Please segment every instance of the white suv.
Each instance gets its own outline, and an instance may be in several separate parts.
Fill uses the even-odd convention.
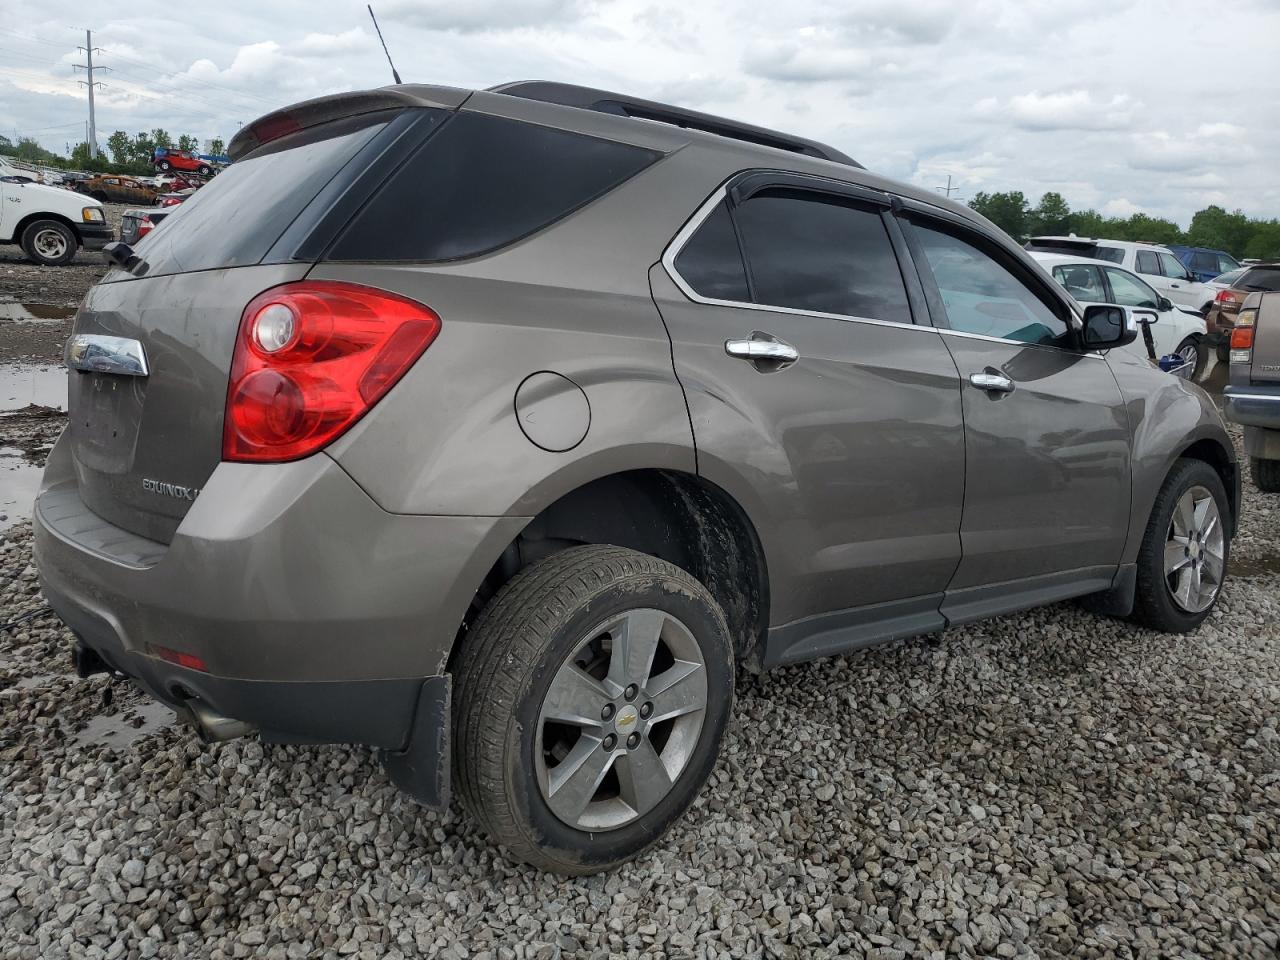
[[[1028,251],[1087,257],[1117,264],[1141,276],[1162,295],[1171,300],[1179,309],[1205,316],[1212,304],[1216,290],[1198,281],[1167,247],[1151,243],[1085,238],[1073,236],[1033,236],[1026,245]]]

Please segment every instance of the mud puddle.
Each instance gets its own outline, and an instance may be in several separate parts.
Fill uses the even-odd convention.
[[[84,728],[76,732],[71,738],[72,743],[82,745],[103,745],[117,750],[126,748],[141,739],[159,732],[176,723],[176,714],[165,705],[155,701],[149,700],[122,713],[102,714],[93,716]]]
[[[1280,574],[1280,557],[1270,557],[1266,558],[1241,560],[1233,558],[1229,561],[1228,576],[1246,579]]]
[[[12,321],[32,323],[61,323],[75,315],[76,308],[63,305],[38,303],[0,302],[0,321]]]
[[[42,474],[42,467],[32,462],[25,451],[11,446],[0,446],[0,530],[6,529],[19,521],[30,517]]]
[[[67,369],[52,365],[20,364],[0,364],[0,411],[20,410],[32,404],[43,407],[65,410],[67,406]]]

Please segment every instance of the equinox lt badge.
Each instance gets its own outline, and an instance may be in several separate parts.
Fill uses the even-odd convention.
[[[151,493],[190,501],[194,501],[200,492],[200,488],[192,488],[154,479],[142,478],[142,484],[144,491]]]

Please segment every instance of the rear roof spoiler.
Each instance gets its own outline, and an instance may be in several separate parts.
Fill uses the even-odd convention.
[[[607,91],[570,84],[546,81],[517,81],[489,88],[489,92],[567,106],[664,123],[827,160],[862,169],[862,165],[840,151],[819,142],[761,127],[653,101],[641,99]]]
[[[228,145],[227,154],[232,161],[237,161],[264,144],[291,133],[334,120],[389,109],[428,106],[455,109],[463,103],[471,93],[467,90],[431,85],[404,84],[375,89],[328,95],[297,103],[264,115],[239,130]]]

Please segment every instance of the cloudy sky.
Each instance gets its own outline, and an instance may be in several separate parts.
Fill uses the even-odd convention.
[[[1272,218],[1280,215],[1280,0],[869,0],[654,0],[376,0],[375,8],[403,80],[482,88],[513,79],[555,79],[621,90],[792,131],[830,142],[878,172],[935,188],[951,175],[962,199],[979,190],[1021,189],[1033,198],[1052,188],[1072,204],[1122,216],[1139,209],[1185,223],[1208,202]],[[86,27],[93,29],[98,62],[113,68],[97,98],[99,142],[116,129],[151,129],[228,139],[239,124],[280,105],[320,94],[387,83],[391,78],[362,2],[338,0],[219,0],[215,2],[0,0],[0,134],[31,135],[58,152],[84,138],[85,94],[72,75]]]

